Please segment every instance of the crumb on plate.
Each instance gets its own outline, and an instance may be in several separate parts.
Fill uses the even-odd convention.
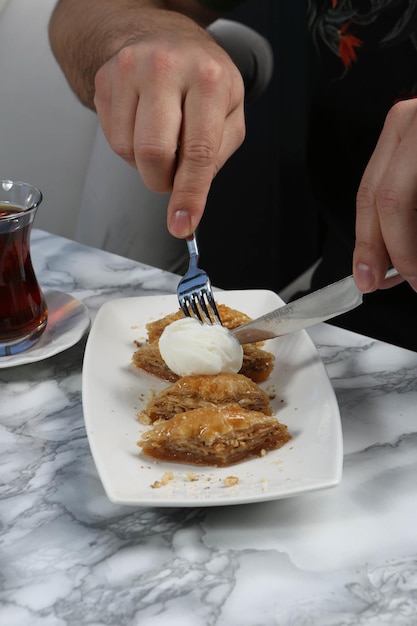
[[[169,472],[165,472],[160,481],[156,480],[151,486],[151,488],[160,488],[167,485],[168,483],[174,479],[174,475],[172,472],[168,471]]]
[[[236,476],[227,476],[223,481],[225,486],[227,487],[231,487],[237,485],[239,482],[239,478]]]

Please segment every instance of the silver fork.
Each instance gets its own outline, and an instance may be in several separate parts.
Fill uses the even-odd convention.
[[[195,317],[204,323],[210,324],[215,323],[221,324],[220,318],[214,298],[210,280],[206,272],[198,267],[199,253],[195,233],[186,239],[189,255],[189,266],[186,273],[179,283],[177,289],[177,295],[180,306],[185,316],[191,317]]]

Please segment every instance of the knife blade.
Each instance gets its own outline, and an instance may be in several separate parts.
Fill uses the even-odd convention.
[[[356,286],[353,275],[345,278],[313,292],[274,310],[231,331],[241,344],[251,343],[277,337],[298,331],[335,317],[358,307],[363,302],[363,295]],[[387,271],[385,279],[398,276],[398,272],[393,268]]]

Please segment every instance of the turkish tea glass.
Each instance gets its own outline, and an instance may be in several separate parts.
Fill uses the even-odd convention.
[[[47,305],[33,268],[30,250],[30,235],[33,222],[42,199],[41,191],[28,183],[5,180],[0,180],[0,357],[13,355],[28,349],[38,341],[46,327],[48,315]]]

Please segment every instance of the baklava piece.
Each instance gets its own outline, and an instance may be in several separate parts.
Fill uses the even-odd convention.
[[[254,344],[245,344],[243,347],[243,362],[242,367],[239,373],[244,375],[256,383],[263,382],[267,380],[274,366],[275,356],[271,353],[258,347]]]
[[[251,321],[251,318],[245,314],[229,307],[223,304],[217,304],[219,315],[223,325],[230,330]],[[184,317],[183,313],[180,308],[178,311],[153,322],[148,323],[146,326],[148,334],[148,341],[151,342],[158,340],[166,326],[175,321]]]
[[[166,381],[173,382],[179,379],[179,376],[170,370],[162,358],[159,351],[158,340],[144,344],[135,351],[132,358],[132,362],[137,368]],[[269,376],[273,368],[275,358],[273,354],[266,351],[251,344],[247,344],[243,346],[243,363],[239,373],[258,383],[265,381]]]
[[[165,327],[175,321],[184,317],[183,311],[178,311],[146,325],[148,336],[147,342],[142,345],[138,345],[138,349],[134,353],[132,359],[133,364],[138,368],[163,380],[171,382],[178,380],[179,376],[170,370],[160,355],[158,341]],[[260,348],[261,343],[247,344],[243,346],[244,355],[242,368],[239,373],[246,376],[256,382],[262,382],[267,379],[274,365],[274,355]],[[223,325],[230,330],[250,321],[250,317],[241,312],[222,304],[218,304],[218,309]]]
[[[169,420],[177,414],[202,407],[210,407],[233,403],[237,404],[243,409],[261,412],[266,415],[271,415],[270,399],[267,393],[255,383],[245,376],[240,374],[218,374],[216,375],[194,375],[181,378],[177,381],[154,396],[148,403],[144,411],[139,414],[139,422],[147,424],[152,423],[158,420]]]
[[[173,372],[166,364],[162,358],[159,349],[158,340],[153,341],[142,345],[134,353],[132,359],[133,364],[138,368],[163,380],[173,382],[178,380],[179,376]]]
[[[280,423],[276,418],[267,416],[262,412],[244,409],[238,403],[219,406],[209,406],[177,414],[168,421],[160,422],[144,434],[138,443],[143,453],[159,460],[200,465],[226,466],[243,461],[256,456],[262,456],[271,450],[279,448],[291,439],[286,426]]]

